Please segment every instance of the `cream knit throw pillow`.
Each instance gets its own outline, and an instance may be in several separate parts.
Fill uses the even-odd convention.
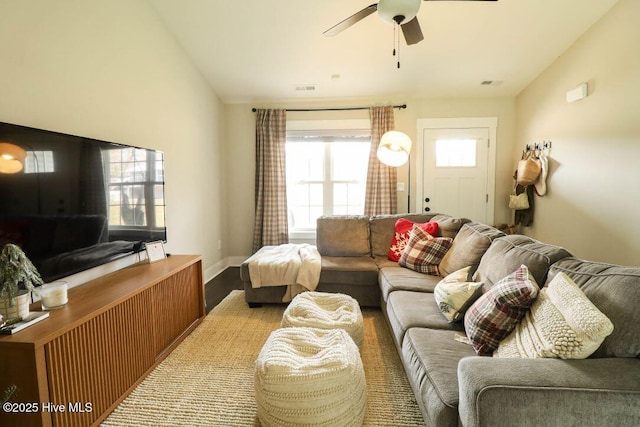
[[[584,359],[591,355],[613,331],[613,324],[584,294],[576,284],[564,273],[559,273],[540,293],[523,320],[500,344],[497,350],[493,353],[494,357],[539,358]]]

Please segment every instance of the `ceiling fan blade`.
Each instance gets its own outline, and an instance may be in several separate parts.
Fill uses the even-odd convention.
[[[373,13],[377,10],[377,4],[372,4],[332,27],[323,33],[326,36],[334,36],[338,34]]]
[[[424,39],[417,17],[415,17],[407,23],[401,25],[402,30],[405,40],[408,45],[416,44]]]

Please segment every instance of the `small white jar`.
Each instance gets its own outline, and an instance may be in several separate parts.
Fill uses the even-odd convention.
[[[67,290],[68,292],[68,284],[64,281],[55,281],[41,286],[38,290],[40,294],[42,307],[43,310],[51,310],[63,307],[68,301]]]

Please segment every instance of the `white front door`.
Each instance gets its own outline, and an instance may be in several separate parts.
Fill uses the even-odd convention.
[[[495,131],[495,126],[480,126],[472,119],[465,119],[469,121],[466,125],[463,119],[454,119],[460,122],[449,122],[453,119],[439,119],[436,127],[433,122],[419,121],[424,127],[418,129],[419,137],[417,166],[418,170],[418,192],[415,207],[420,212],[442,213],[457,217],[464,217],[478,222],[491,224],[493,220],[494,166],[495,150],[491,149],[491,136]]]

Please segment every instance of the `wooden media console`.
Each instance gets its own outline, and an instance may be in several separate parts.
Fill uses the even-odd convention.
[[[65,307],[50,312],[50,317],[13,335],[0,337],[0,397],[11,384],[19,387],[16,395],[11,401],[14,405],[0,410],[0,426],[82,426],[97,425],[195,328],[206,315],[201,256],[174,256],[157,262],[136,264],[69,290],[69,302]],[[33,305],[31,310],[39,310],[38,305]]]

